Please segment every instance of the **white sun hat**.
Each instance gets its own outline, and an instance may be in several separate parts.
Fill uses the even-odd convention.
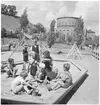
[[[45,68],[45,64],[43,63],[39,63],[39,67],[44,69]]]

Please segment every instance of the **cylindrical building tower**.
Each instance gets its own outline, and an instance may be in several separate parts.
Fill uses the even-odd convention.
[[[65,40],[67,40],[67,38],[69,35],[73,36],[75,32],[74,30],[78,23],[78,19],[80,18],[74,17],[61,17],[57,18],[57,25],[56,32],[60,32],[62,37],[64,37]]]

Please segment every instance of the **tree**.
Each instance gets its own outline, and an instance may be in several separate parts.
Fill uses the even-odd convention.
[[[49,47],[50,49],[51,47],[55,42],[56,39],[54,31],[55,24],[55,20],[52,20],[51,24],[50,25],[50,29],[49,33],[47,37],[47,43]]]
[[[16,8],[17,7],[13,5],[9,5],[1,4],[1,13],[4,14],[12,16],[15,16],[17,13]]]
[[[36,23],[38,24],[34,25],[38,30],[38,33],[42,32],[40,33],[45,33],[46,29],[45,28],[41,23]]]
[[[55,38],[56,40],[55,34],[53,32],[49,32],[48,36],[47,37],[47,43],[49,47],[50,49],[51,47],[55,42]]]
[[[12,5],[8,5],[7,7],[8,11],[8,15],[15,16],[17,14],[16,7],[17,6]]]
[[[25,32],[26,34],[27,32],[27,26],[29,22],[27,14],[27,8],[26,8],[20,18],[20,27],[21,31]]]
[[[76,43],[78,47],[81,45],[84,38],[83,39],[84,35],[84,23],[82,18],[80,17],[78,20],[78,22],[75,29],[74,30],[76,34],[75,37],[74,41],[75,39],[77,43]]]
[[[1,38],[3,39],[2,42],[4,45],[4,38],[8,35],[6,34],[7,32],[5,28],[2,28],[1,31]]]
[[[8,14],[7,5],[3,4],[1,4],[1,13],[4,14]]]
[[[68,36],[67,40],[69,41],[67,42],[71,42],[72,40],[72,36]]]
[[[6,36],[6,32],[7,32],[5,28],[2,28],[1,31],[1,38],[7,37]]]
[[[28,28],[29,29],[28,34],[33,35],[35,33],[39,33],[39,31],[36,26],[32,25],[34,26],[30,26],[30,24],[27,26]]]

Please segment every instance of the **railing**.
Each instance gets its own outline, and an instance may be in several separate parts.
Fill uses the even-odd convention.
[[[97,59],[99,60],[99,52],[91,50],[92,56],[93,56]]]

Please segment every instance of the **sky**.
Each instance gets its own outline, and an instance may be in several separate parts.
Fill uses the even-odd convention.
[[[84,24],[85,28],[90,29],[95,32],[96,32],[96,35],[100,34],[99,33],[99,1],[2,1],[1,3],[8,5],[15,5],[17,9],[18,13],[17,15],[20,16],[21,16],[21,15],[26,7],[27,7],[27,12],[29,21],[34,24],[38,23],[42,23],[45,27],[49,29],[51,21],[54,19],[56,20],[59,17],[69,16],[76,17],[80,17],[82,15],[83,20],[84,18]]]

